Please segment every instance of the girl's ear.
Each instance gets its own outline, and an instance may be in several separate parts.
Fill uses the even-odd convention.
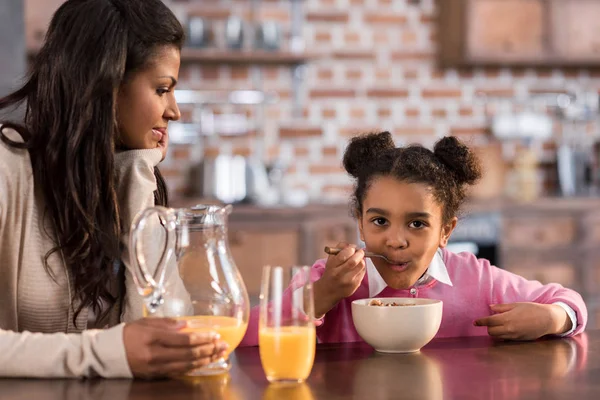
[[[440,238],[439,247],[443,248],[447,246],[450,237],[457,224],[457,217],[455,217],[451,219],[449,223],[442,226]]]

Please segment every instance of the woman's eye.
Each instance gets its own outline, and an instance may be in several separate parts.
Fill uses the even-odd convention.
[[[373,220],[373,223],[377,226],[384,226],[387,222],[388,221],[384,218],[377,218]]]
[[[422,221],[414,221],[410,223],[410,226],[417,229],[422,228],[426,226]]]
[[[156,93],[160,96],[164,95],[164,94],[169,92],[169,90],[164,88],[160,88],[158,89],[157,89]]]

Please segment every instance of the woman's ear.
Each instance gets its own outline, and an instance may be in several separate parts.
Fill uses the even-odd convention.
[[[443,248],[447,246],[450,237],[457,224],[457,217],[453,217],[447,224],[443,225],[441,231],[439,247]]]

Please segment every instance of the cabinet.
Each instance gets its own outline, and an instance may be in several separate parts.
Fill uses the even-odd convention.
[[[439,60],[443,66],[509,65],[524,66],[583,66],[600,65],[600,2],[593,0],[463,0],[448,1],[438,0],[440,37]]]
[[[554,199],[526,205],[511,205],[502,207],[502,237],[500,245],[500,265],[505,269],[532,280],[537,280],[545,284],[555,282],[575,290],[583,296],[589,311],[589,328],[600,328],[600,289],[600,213],[600,199]]]
[[[552,24],[555,28],[554,33],[555,50],[557,55],[573,61],[579,61],[585,63],[600,63],[600,3],[596,0],[572,0],[568,1],[560,0],[553,0],[551,13]]]
[[[501,1],[495,0],[470,0],[468,4],[466,24],[467,34],[467,56],[474,61],[483,61],[500,58],[505,60],[518,61],[525,60],[536,61],[542,58],[545,50],[544,11],[544,0],[505,0]]]

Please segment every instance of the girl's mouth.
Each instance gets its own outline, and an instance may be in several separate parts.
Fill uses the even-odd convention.
[[[392,264],[388,263],[389,268],[394,271],[397,272],[401,272],[405,271],[408,267],[409,262],[405,262],[403,263],[394,263]]]

